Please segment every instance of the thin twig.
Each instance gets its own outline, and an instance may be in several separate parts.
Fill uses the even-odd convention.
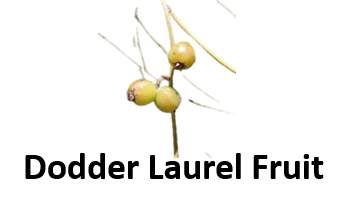
[[[146,66],[142,51],[140,43],[140,39],[139,35],[138,28],[136,29],[137,41],[137,45],[142,59],[144,71],[153,78],[154,78],[155,81],[156,79],[153,75],[148,72]]]
[[[204,93],[204,94],[217,102],[220,102],[218,100],[208,94],[202,90],[192,82],[182,73],[182,76],[191,84],[197,89],[201,92]]]
[[[174,158],[179,158],[178,147],[177,130],[176,119],[176,115],[175,117],[176,110],[171,113],[172,126],[173,132],[173,136],[174,154]],[[175,68],[172,64],[170,67],[169,84],[169,86],[173,88],[173,77]]]
[[[170,48],[175,44],[175,38],[172,26],[172,23],[168,8],[167,7],[166,0],[160,0],[162,8],[163,8],[165,18],[166,26],[169,38]],[[175,111],[170,115],[171,121],[172,134],[173,154],[173,158],[179,158],[179,154],[178,137],[177,128],[176,111]],[[169,86],[174,87],[175,68],[174,64],[169,64],[169,80],[168,84]]]
[[[170,17],[168,9],[169,9],[165,1],[166,0],[161,0],[164,10],[167,24],[168,28],[168,29],[170,40],[171,48],[174,44],[174,41],[172,29]]]
[[[138,21],[145,31],[154,42],[161,48],[166,55],[167,55],[167,52],[163,46],[152,37],[152,36],[147,30],[139,18],[138,15],[137,10],[138,12],[138,8],[136,8],[135,13],[135,19]]]
[[[135,36],[135,35],[134,33],[131,39],[132,45],[133,43],[133,48],[136,49],[137,47]]]
[[[179,158],[178,147],[178,143],[177,132],[176,119],[175,112],[172,112],[171,115],[172,123],[173,133],[173,137],[174,143],[173,141],[174,149],[174,158]]]
[[[213,158],[206,152],[205,153],[209,158]]]
[[[158,80],[157,78],[156,85],[155,83],[157,90],[159,88],[162,81],[165,80],[170,81],[170,78],[168,76],[162,75]]]
[[[138,70],[142,78],[146,78],[142,71],[140,70],[142,70],[142,66],[139,64],[132,58],[120,48],[114,43],[104,35],[99,32],[98,31],[98,35],[103,39],[107,41],[107,43],[108,43],[116,49],[129,60],[131,60],[129,61],[133,63],[139,68]]]
[[[236,18],[236,14],[234,13],[228,8],[223,4],[217,0],[217,4],[218,3],[228,11]]]
[[[169,8],[169,12],[170,14],[179,26],[191,37],[208,53],[218,62],[225,67],[231,71],[236,74],[236,69],[230,66],[214,53],[207,47],[196,37],[188,30],[178,18],[173,12],[171,9],[172,8]]]
[[[172,26],[171,15],[170,17],[168,6],[166,3],[166,0],[160,0],[161,4],[161,5],[163,8],[165,19],[166,27],[168,34],[169,38],[170,48],[175,44],[175,38]],[[169,80],[168,85],[172,87],[174,86],[174,81],[175,69],[174,64],[169,64]]]
[[[109,43],[112,45],[119,51],[124,55],[131,61],[138,66],[140,72],[143,78],[145,78],[142,71],[142,66],[137,63],[131,58],[126,54],[119,48],[104,36],[102,34],[98,33],[98,35],[102,37],[104,39]]]
[[[237,114],[226,111],[210,107],[199,103],[194,102],[194,101],[189,99],[189,101],[193,103],[202,107],[203,107],[214,110],[221,112],[227,113],[230,114],[235,115]]]

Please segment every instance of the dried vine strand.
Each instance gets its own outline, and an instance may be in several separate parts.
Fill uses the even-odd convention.
[[[227,7],[223,4],[217,0],[217,4],[218,3],[228,11],[236,18],[236,14],[234,13]]]
[[[143,22],[141,20],[139,14],[139,7],[135,7],[134,18],[136,22],[137,20],[137,23],[139,23],[141,27],[152,41],[163,51],[166,57],[167,57],[167,53],[168,54],[163,44],[162,44],[158,41],[153,36],[148,30],[145,26]]]
[[[155,39],[145,27],[144,25],[138,16],[137,12],[138,10],[138,8],[136,8],[135,15],[136,20],[139,22],[146,32],[150,37],[163,51],[166,56],[167,54],[167,52],[163,46],[157,41]],[[186,80],[197,89],[201,92],[203,93],[210,98],[216,101],[216,102],[220,102],[219,101],[210,95],[208,94],[200,88],[195,84],[187,77],[183,74],[182,75],[184,78]]]
[[[131,41],[133,44],[133,48],[136,49],[137,47],[135,36],[135,34],[133,34]]]
[[[177,129],[176,120],[175,111],[171,113],[172,126],[173,130],[173,138],[174,154],[174,158],[179,158],[178,147]],[[174,44],[174,40],[171,23],[170,19],[170,15],[169,15],[167,6],[165,0],[161,0],[164,9],[166,21],[167,23],[170,40],[171,48]],[[170,77],[169,86],[173,87],[173,76],[175,68],[175,67],[171,65],[170,69],[170,73],[169,75]]]
[[[213,158],[206,152],[205,153],[209,158]]]
[[[143,64],[143,68],[146,73],[156,80],[156,79],[153,75],[148,72],[146,66],[142,51],[140,41],[139,32],[137,27],[136,32],[137,40],[137,44],[142,60]]]
[[[168,9],[169,9],[165,1],[166,0],[161,0],[164,9],[165,15],[165,16],[167,24],[168,30],[170,40],[171,48],[174,44],[174,40],[172,28],[170,16]],[[169,85],[171,87],[173,87],[173,78],[175,67],[174,68],[171,64],[170,71],[169,78],[170,76]]]
[[[182,76],[191,84],[197,89],[201,92],[205,94],[205,95],[219,103],[219,100],[216,99],[205,92],[197,86],[192,82],[182,73]]]
[[[221,112],[230,114],[235,115],[237,114],[230,112],[218,109],[208,106],[195,102],[194,101],[189,99],[190,102],[199,106],[214,110]]]
[[[161,0],[164,10],[165,14],[165,16],[167,24],[169,35],[171,47],[174,45],[174,40],[172,28],[171,24],[170,15],[168,9],[169,9],[165,1],[166,0]]]
[[[172,124],[173,132],[173,139],[174,143],[173,141],[174,149],[174,158],[179,158],[178,147],[177,129],[176,121],[176,117],[175,112],[172,112],[171,115]]]
[[[104,36],[100,33],[97,34],[100,36],[113,46],[125,56],[136,65],[137,65],[142,76],[142,78],[145,78],[142,70],[142,66],[137,63],[125,53],[118,47],[112,42],[109,40]]]
[[[174,154],[174,158],[179,158],[178,147],[177,129],[176,118],[176,114],[175,116],[176,110],[171,113],[172,126],[173,132],[173,136]],[[169,87],[170,85],[173,89],[173,76],[175,68],[175,67],[171,65],[170,70],[170,74]]]
[[[206,46],[194,35],[188,30],[185,26],[178,18],[173,12],[169,6],[168,9],[171,16],[182,29],[191,37],[209,54],[218,62],[225,67],[231,71],[236,74],[236,69],[232,67],[229,65],[219,57]]]

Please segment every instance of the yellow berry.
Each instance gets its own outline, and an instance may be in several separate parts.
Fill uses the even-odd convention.
[[[157,108],[163,112],[170,113],[176,110],[179,106],[181,102],[181,97],[177,91],[171,87],[167,86],[162,86],[157,92],[157,93],[156,97],[154,101]]]
[[[141,79],[134,81],[129,87],[127,91],[128,99],[130,101],[132,101],[137,105],[141,106],[146,105],[154,101],[154,100],[156,96],[156,87],[152,82],[145,79]]]
[[[192,46],[187,42],[180,42],[178,43],[177,43],[171,48],[169,53],[168,56],[169,63],[174,66],[175,66],[175,68],[180,70],[184,69],[188,69],[195,63],[196,57],[195,52]]]

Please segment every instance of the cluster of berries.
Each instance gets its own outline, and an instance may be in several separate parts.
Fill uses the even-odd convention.
[[[140,79],[133,82],[129,87],[127,93],[129,101],[133,101],[137,105],[141,106],[149,104],[154,101],[157,108],[161,111],[166,113],[170,113],[176,110],[179,106],[181,102],[181,97],[179,93],[173,88],[169,86],[164,86],[159,88],[152,82],[148,80],[144,79]],[[168,55],[168,59],[170,64],[180,71],[184,69],[189,69],[194,63],[196,59],[195,52],[192,46],[187,42],[179,42],[172,47]]]

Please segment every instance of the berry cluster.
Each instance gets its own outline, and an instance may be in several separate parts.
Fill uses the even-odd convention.
[[[178,109],[182,102],[182,97],[180,93],[175,89],[167,85],[164,85],[157,88],[154,82],[150,80],[140,78],[130,83],[126,92],[126,98],[129,102],[133,102],[136,106],[140,107],[144,107],[152,104],[153,103],[158,110],[163,113],[170,114]]]
[[[154,101],[155,104],[158,109],[163,112],[168,113],[174,112],[179,106],[181,102],[181,97],[179,93],[173,88],[169,86],[164,86],[160,88],[158,83],[158,88],[154,83],[148,80],[144,79],[140,79],[133,82],[129,87],[127,91],[128,100],[133,101],[136,105],[143,106],[149,104]],[[168,57],[169,63],[177,69],[179,70],[188,69],[193,65],[196,59],[194,50],[192,46],[187,42],[179,42],[172,47],[169,52]]]

